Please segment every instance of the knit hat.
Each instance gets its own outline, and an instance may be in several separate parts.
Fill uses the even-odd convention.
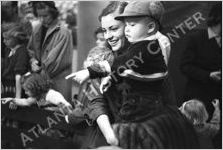
[[[115,17],[115,19],[120,20],[121,20],[127,17],[134,17],[147,16],[151,17],[159,22],[160,22],[162,17],[164,13],[164,8],[161,2],[157,1],[131,1],[133,2],[129,2],[129,3],[126,7],[124,11],[121,15]]]

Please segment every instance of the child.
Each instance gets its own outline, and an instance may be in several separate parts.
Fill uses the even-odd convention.
[[[2,61],[2,68],[1,72],[2,82],[3,89],[2,90],[1,97],[12,97],[19,98],[24,97],[24,95],[22,91],[21,84],[20,79],[21,81],[21,76],[27,72],[30,67],[29,64],[29,60],[28,53],[26,48],[27,36],[24,31],[21,25],[14,23],[13,23],[3,26],[8,29],[3,33],[4,42],[6,46],[8,51],[6,51],[6,56]],[[10,104],[11,109],[12,108],[16,108],[14,107],[16,106],[11,103]]]
[[[65,99],[62,94],[56,91],[51,88],[51,82],[46,74],[42,74],[35,73],[31,74],[24,80],[23,87],[25,91],[25,92],[28,96],[28,98],[22,98],[24,99],[18,98],[5,98],[5,103],[10,101],[19,106],[29,106],[33,104],[37,104],[40,108],[43,108],[50,109],[51,106],[59,106],[66,107],[68,110],[72,108],[71,104],[65,100]]]
[[[200,148],[209,149],[210,149],[214,148],[212,142],[213,137],[217,134],[219,129],[220,129],[220,117],[219,100],[215,99],[217,100],[212,101],[212,103],[215,109],[212,119],[211,118],[210,122],[207,122],[208,118],[208,114],[204,104],[201,101],[194,99],[183,103],[181,107],[179,108],[182,113],[183,114],[187,117],[189,121],[193,124],[198,136],[200,144]]]
[[[96,45],[99,47],[109,47],[109,46],[105,38],[104,37],[104,33],[102,28],[100,27],[99,27],[95,30],[94,34],[96,41]]]

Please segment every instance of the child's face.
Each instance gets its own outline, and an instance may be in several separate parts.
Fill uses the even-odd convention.
[[[143,17],[142,19],[142,17],[138,18],[131,18],[129,17],[124,20],[126,25],[125,28],[125,35],[129,42],[136,42],[144,40],[148,35],[149,25],[148,27],[148,22],[147,18]]]
[[[107,45],[107,43],[104,37],[104,34],[102,33],[98,33],[96,36],[96,42],[97,46],[102,47],[106,47]]]
[[[4,41],[5,45],[9,48],[14,48],[17,44],[17,43],[16,39],[12,37],[4,36],[4,35],[3,33]]]
[[[23,90],[25,90],[25,94],[29,97],[32,97],[32,92],[30,90],[26,89]]]

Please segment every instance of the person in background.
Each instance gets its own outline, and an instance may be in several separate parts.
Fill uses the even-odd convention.
[[[212,141],[213,137],[217,134],[220,129],[220,117],[219,100],[213,100],[212,103],[215,109],[212,117],[210,121],[208,123],[207,121],[209,117],[208,113],[203,102],[200,101],[195,99],[193,99],[183,103],[181,107],[179,108],[182,113],[183,114],[184,114],[193,125],[197,133],[199,139],[200,147],[200,148],[207,149],[214,149]]]
[[[55,3],[52,1],[33,1],[32,4],[41,22],[38,26],[37,25],[32,33],[29,43],[28,42],[28,48],[29,54],[31,58],[30,60],[33,73],[34,72],[39,72],[42,70],[46,71],[54,83],[53,89],[57,90],[59,92],[64,96],[66,100],[70,101],[71,97],[71,82],[64,80],[64,76],[70,73],[71,71],[73,43],[72,42],[72,36],[69,30],[65,27],[61,26],[57,18],[58,18],[59,12],[55,6]]]
[[[23,75],[30,70],[29,61],[29,57],[28,52],[26,48],[26,44],[28,40],[26,35],[21,25],[16,23],[9,23],[7,28],[11,28],[3,33],[4,43],[7,47],[6,56],[1,62],[2,62],[1,67],[2,65],[1,74],[2,80],[1,80],[3,87],[1,94],[1,97],[11,97],[20,98],[25,97],[24,93],[22,92],[21,79],[22,75]]]
[[[198,99],[204,103],[208,112],[210,120],[213,113],[214,108],[211,102],[212,99],[220,99],[220,106],[222,105],[222,44],[221,46],[222,41],[221,39],[222,33],[222,2],[216,2],[211,8],[208,16],[207,23],[208,28],[192,32],[188,37],[187,46],[186,44],[186,49],[182,55],[181,63],[180,68],[181,72],[187,77],[187,81],[185,89],[184,97],[184,101],[195,98]],[[214,141],[215,148],[222,148],[222,134],[220,129]],[[220,107],[220,111],[222,108]]]
[[[77,45],[77,19],[76,15],[73,11],[72,9],[71,9],[67,11],[66,23],[68,24],[68,28],[71,32],[72,34],[73,44],[75,48]]]
[[[96,41],[96,45],[99,47],[109,47],[109,45],[104,37],[104,32],[102,28],[100,27],[99,27],[95,30],[94,34]]]

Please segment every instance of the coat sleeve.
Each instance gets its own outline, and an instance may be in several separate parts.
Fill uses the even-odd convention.
[[[205,70],[196,64],[197,55],[199,55],[198,53],[197,46],[198,42],[197,44],[198,36],[193,36],[196,34],[192,34],[194,35],[189,36],[187,42],[186,48],[182,56],[182,59],[180,68],[182,72],[183,73],[188,77],[195,80],[205,83],[207,83],[209,80],[209,76],[210,72],[206,70]]]
[[[67,68],[71,66],[72,50],[73,49],[71,33],[67,30],[61,30],[63,31],[58,31],[60,32],[54,46],[53,45],[53,49],[51,49],[46,59],[42,61],[44,62],[43,63],[46,68],[46,69],[50,75],[50,77],[53,77],[57,75],[63,71]]]
[[[28,54],[30,58],[31,63],[33,61],[31,60],[37,59],[35,57],[35,53],[33,45],[34,45],[34,40],[33,36],[34,36],[33,33],[30,37],[30,39],[27,45]]]
[[[219,109],[218,108],[214,110],[213,116],[209,123],[207,123],[207,124],[209,131],[210,136],[213,137],[217,134],[220,129],[220,113],[221,113]]]
[[[91,84],[91,88],[87,88],[89,89],[85,92],[88,98],[88,102],[85,110],[85,114],[87,117],[89,119],[93,121],[97,121],[96,120],[100,115],[104,114],[108,114],[108,107],[107,102],[103,95],[100,93],[97,82],[94,80],[92,80]]]

